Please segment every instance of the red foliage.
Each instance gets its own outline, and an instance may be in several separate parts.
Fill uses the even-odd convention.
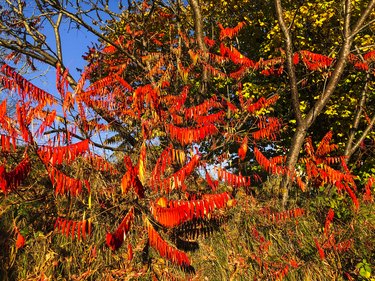
[[[352,247],[354,243],[353,239],[350,239],[346,240],[336,244],[334,247],[335,250],[340,253],[342,252],[346,252],[347,251],[351,248],[352,248]]]
[[[282,125],[279,119],[274,117],[263,118],[259,117],[258,120],[258,128],[260,129],[252,133],[252,136],[254,140],[267,139],[276,140],[277,136],[277,132],[281,129]]]
[[[314,237],[314,241],[318,251],[319,255],[322,261],[323,260],[325,259],[325,253],[323,249],[320,245],[318,240],[315,238]]]
[[[279,212],[271,212],[271,210],[267,208],[260,209],[260,213],[267,218],[270,222],[278,224],[284,222],[285,222],[294,218],[297,218],[305,215],[306,212],[305,209],[300,208],[296,208]]]
[[[60,217],[59,216],[56,220],[54,225],[54,229],[61,233],[61,234],[66,236],[67,238],[71,237],[73,240],[76,236],[79,241],[82,237],[82,239],[85,239],[92,234],[92,224],[90,220],[86,220],[78,221],[68,219]]]
[[[263,168],[267,171],[273,174],[282,174],[286,173],[286,171],[284,167],[280,166],[277,165],[279,161],[272,161],[272,159],[267,159],[260,151],[256,146],[254,149],[254,154],[257,161],[261,166]],[[280,159],[279,157],[275,159]]]
[[[211,135],[215,135],[218,131],[215,125],[211,124],[205,125],[202,126],[197,128],[187,127],[179,127],[175,126],[172,124],[166,124],[165,127],[166,131],[170,136],[172,139],[176,141],[182,145],[186,145],[190,144],[194,142],[199,142]]]
[[[243,161],[245,159],[248,148],[248,139],[246,135],[242,142],[238,150],[238,154],[239,158]]]
[[[134,219],[134,208],[132,207],[122,221],[115,231],[114,233],[107,233],[106,238],[106,243],[109,248],[114,251],[121,247],[123,243],[126,238],[126,235],[130,229],[132,223]],[[133,250],[129,250],[129,245],[128,248],[128,253]]]
[[[131,160],[130,157],[126,156],[125,155],[124,160],[126,168],[126,172],[122,178],[121,187],[123,193],[125,194],[131,189],[133,189],[135,193],[136,193],[138,197],[143,198],[144,196],[144,188],[139,178],[139,167],[133,165]]]
[[[220,29],[220,40],[227,38],[231,39],[238,34],[238,32],[247,24],[244,22],[239,22],[234,28],[230,28],[230,27],[225,28],[219,23],[218,25]]]
[[[83,186],[90,192],[89,180],[73,178],[58,169],[60,165],[67,167],[80,156],[90,160],[93,170],[111,173],[115,186],[120,186],[125,204],[133,205],[115,231],[106,235],[106,244],[112,250],[117,250],[122,246],[133,223],[135,209],[141,213],[148,233],[149,243],[160,255],[183,267],[190,266],[190,261],[186,253],[170,245],[161,235],[162,231],[192,220],[209,217],[218,209],[233,206],[232,197],[226,192],[201,195],[201,186],[188,186],[195,180],[201,180],[201,169],[223,166],[224,162],[229,163],[238,156],[237,175],[222,168],[213,168],[217,173],[217,180],[213,180],[206,169],[205,177],[207,184],[214,192],[218,189],[220,180],[226,184],[219,189],[226,189],[228,184],[236,188],[249,187],[251,183],[249,174],[242,176],[241,171],[249,171],[249,165],[244,161],[250,152],[254,152],[255,160],[270,174],[289,175],[304,190],[303,176],[285,168],[286,156],[278,156],[268,159],[258,147],[267,149],[263,142],[252,149],[252,145],[264,140],[275,140],[283,125],[279,119],[262,113],[275,104],[280,96],[262,97],[256,100],[246,98],[241,93],[240,81],[248,72],[253,71],[268,76],[284,75],[285,55],[254,61],[229,42],[246,25],[243,21],[232,28],[219,25],[220,33],[218,41],[205,37],[205,44],[209,47],[207,51],[197,50],[196,40],[182,29],[171,24],[169,32],[150,31],[130,23],[124,26],[124,33],[117,38],[115,42],[99,51],[91,49],[89,56],[99,54],[99,62],[95,60],[85,69],[74,94],[68,91],[68,71],[57,65],[56,87],[61,96],[60,108],[54,109],[57,99],[28,81],[7,64],[3,64],[0,70],[0,85],[10,90],[16,90],[19,98],[14,119],[7,116],[6,100],[0,104],[1,152],[6,154],[16,150],[16,139],[22,139],[26,147],[37,151],[49,174],[56,195],[65,194],[76,196],[83,193]],[[299,163],[305,165],[306,177],[312,185],[319,186],[329,184],[347,192],[358,209],[359,204],[356,194],[355,178],[346,166],[344,157],[330,155],[338,146],[331,143],[333,132],[328,132],[315,149],[311,138],[307,138],[305,146],[306,155]],[[304,50],[293,54],[293,64],[300,64],[310,71],[328,71],[334,62],[334,58]],[[29,173],[31,165],[27,155],[15,169],[7,173],[4,166],[0,166],[0,186],[4,193],[20,185]],[[77,221],[58,217],[54,228],[67,237],[85,239],[91,234],[91,221]],[[334,235],[329,231],[335,213],[331,209],[327,215],[324,230],[325,239],[329,241],[320,247],[319,240],[314,240],[321,259],[325,258],[324,249],[334,249],[339,252],[348,250],[354,242],[350,239],[336,244]],[[102,147],[117,151],[129,146],[123,163],[118,164],[118,170],[103,158],[90,152],[93,146]],[[278,212],[261,210],[269,221],[279,224],[304,215],[305,209],[297,208]],[[257,254],[251,255],[258,263],[268,267],[259,257],[260,253],[267,253],[271,244],[254,226],[252,233],[258,245]],[[349,61],[358,71],[368,71],[375,57],[372,51],[363,55],[364,62],[354,55],[349,55]],[[111,134],[114,129],[123,143],[121,147],[112,147],[105,142],[95,143],[88,136]],[[298,263],[292,260],[273,265],[273,277],[282,279],[292,267],[297,267]],[[49,127],[55,127],[51,134],[60,144],[60,137],[70,145],[63,146],[43,146],[38,143]],[[222,87],[217,87],[217,96],[208,91],[202,94],[198,91],[204,72],[211,80],[207,83],[210,91],[224,80],[229,93],[224,96]],[[155,10],[145,2],[140,12],[148,11],[151,18],[155,12],[163,21],[173,22],[176,18],[166,10]],[[371,188],[375,180],[371,177],[365,187],[364,201],[372,201]],[[198,193],[188,200],[171,200],[193,190]],[[17,247],[24,246],[24,238],[18,233]],[[128,242],[128,260],[133,258],[133,248]],[[119,171],[124,171],[120,184],[118,179]],[[87,140],[72,143],[73,138]],[[140,42],[149,48],[138,48]],[[155,163],[150,175],[147,169]],[[84,88],[86,80],[91,80],[88,87]],[[78,114],[74,116],[71,109],[77,109]],[[148,157],[160,153],[158,159]],[[333,165],[341,165],[343,169],[335,169]],[[138,163],[133,165],[132,159],[138,159]],[[231,148],[239,146],[237,153]],[[63,112],[63,118],[58,116],[58,112]],[[32,131],[35,123],[38,130]],[[240,93],[236,97],[235,88]],[[254,174],[256,180],[261,177]],[[161,142],[155,146],[154,141]]]
[[[89,180],[81,180],[73,178],[53,167],[49,169],[49,176],[53,185],[55,186],[55,194],[58,195],[64,195],[68,193],[73,196],[76,196],[82,193],[84,185],[87,189],[89,193],[90,191],[90,185],[88,181]]]
[[[190,266],[190,261],[186,253],[175,248],[168,244],[159,234],[148,220],[145,221],[148,232],[149,242],[151,246],[152,247],[163,257],[167,258],[167,259],[176,264],[181,266],[186,267]]]
[[[44,91],[33,84],[19,74],[11,67],[5,63],[0,67],[0,71],[5,75],[0,77],[0,83],[6,88],[12,90],[17,90],[22,100],[29,98],[30,100],[38,102],[41,105],[47,105],[45,104],[51,105],[56,103],[56,99],[50,94]]]
[[[372,202],[373,200],[373,198],[371,193],[371,189],[374,185],[375,183],[375,177],[373,176],[368,178],[366,183],[365,186],[365,192],[363,196],[363,200],[366,202]]]
[[[251,180],[250,181],[250,177],[246,176],[238,175],[233,174],[225,170],[226,169],[217,168],[218,178],[219,181],[223,181],[230,185],[234,187],[243,187],[250,186]]]
[[[49,164],[53,166],[57,165],[61,165],[63,163],[68,164],[72,162],[80,155],[81,155],[89,150],[89,141],[88,139],[78,142],[77,143],[65,146],[45,146],[39,147],[38,152],[40,156],[44,163]]]
[[[15,137],[10,136],[1,134],[0,133],[1,151],[1,152],[6,153],[11,151],[11,147],[14,150],[16,150],[16,141]]]
[[[329,229],[334,217],[334,210],[331,208],[330,208],[326,217],[324,229],[324,233],[327,238],[329,235]]]
[[[356,189],[356,185],[354,181],[355,176],[351,174],[346,165],[343,157],[337,156],[327,156],[337,149],[337,144],[330,144],[332,137],[332,132],[328,132],[314,150],[312,140],[310,137],[306,139],[305,150],[307,157],[300,158],[300,162],[306,165],[306,171],[308,179],[312,182],[312,184],[318,187],[328,183],[336,186],[339,191],[343,190],[346,191],[351,198],[357,210],[359,207],[359,202],[354,192]],[[341,164],[343,171],[334,169],[330,165],[336,163]]]
[[[206,216],[212,213],[215,209],[219,209],[225,207],[227,203],[231,198],[228,193],[225,192],[220,194],[205,194],[201,200],[191,200],[187,201],[179,200],[174,200],[163,202],[162,207],[159,201],[153,204],[150,209],[152,214],[158,223],[164,226],[169,227],[174,227],[182,223],[193,219],[194,218],[201,218]]]
[[[162,180],[158,183],[157,183],[156,187],[160,187],[160,190],[168,193],[173,190],[176,189],[180,189],[184,192],[186,190],[186,186],[184,182],[187,177],[191,174],[199,163],[200,156],[198,155],[194,155],[190,161],[187,164],[170,176]]]
[[[19,232],[17,233],[16,248],[18,249],[23,248],[25,244],[26,241],[25,240],[24,236]]]
[[[373,51],[370,51],[367,53],[363,55],[363,59],[368,62],[372,62],[375,61],[375,50],[371,50]]]
[[[266,99],[267,98],[262,97],[257,100],[256,102],[249,105],[248,104],[247,110],[252,113],[254,113],[259,110],[262,109],[267,108],[272,105],[274,105],[279,98],[279,95],[276,94],[271,97]]]
[[[5,167],[1,166],[0,167],[0,187],[3,192],[6,193],[11,190],[16,188],[25,180],[29,173],[31,169],[31,164],[28,155],[26,154],[23,159],[14,169],[9,172],[6,172]]]
[[[108,172],[113,175],[118,174],[119,174],[119,171],[115,168],[113,164],[109,162],[102,157],[98,155],[92,153],[89,153],[83,156],[85,159],[92,167],[94,169],[97,171]]]

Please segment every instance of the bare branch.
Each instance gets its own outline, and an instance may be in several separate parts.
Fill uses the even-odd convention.
[[[348,158],[348,160],[351,156],[357,149],[364,140],[368,135],[374,126],[375,122],[375,113],[374,115],[366,128],[361,135],[361,136],[358,140],[346,154],[345,154]]]
[[[200,7],[198,0],[189,0],[189,3],[192,8],[194,16],[194,20],[195,34],[197,42],[199,47],[203,52],[203,58],[206,62],[207,60],[207,48],[204,42],[203,23]],[[207,90],[208,74],[206,69],[204,69],[202,77],[203,82],[202,85],[201,90],[204,94]]]
[[[375,0],[371,0],[367,7],[362,13],[361,17],[359,19],[356,23],[351,34],[351,36],[353,39],[355,35],[365,26],[364,23],[372,11],[374,7],[375,3]]]
[[[326,87],[320,97],[313,106],[307,114],[305,119],[308,127],[312,125],[316,118],[321,112],[329,100],[331,96],[334,92],[341,77],[345,69],[346,64],[348,56],[350,52],[352,42],[349,29],[350,21],[350,15],[351,7],[350,0],[345,0],[345,5],[344,12],[345,10],[344,21],[344,38],[338,58],[333,71],[329,80]]]
[[[51,1],[50,0],[46,0],[46,3],[47,2],[61,13],[78,24],[83,27],[96,36],[105,42],[114,46],[117,50],[121,52],[134,61],[140,68],[147,71],[147,67],[143,65],[141,61],[140,61],[134,56],[131,53],[124,49],[119,45],[109,39],[93,28],[92,26],[76,15],[60,6],[55,3],[51,3]]]
[[[278,21],[282,31],[285,39],[286,55],[287,69],[289,77],[289,81],[291,89],[293,110],[296,116],[297,124],[302,124],[303,121],[302,118],[300,107],[299,95],[298,91],[297,80],[295,69],[293,62],[293,44],[290,32],[290,30],[287,26],[284,20],[282,8],[281,4],[281,0],[276,0],[275,3]]]

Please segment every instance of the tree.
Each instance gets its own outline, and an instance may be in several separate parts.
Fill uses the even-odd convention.
[[[39,10],[46,11],[57,31],[59,21],[66,17],[99,35],[104,46],[90,49],[86,57],[89,63],[78,82],[74,82],[59,56],[45,62],[56,65],[58,97],[53,96],[29,82],[6,63],[2,64],[0,80],[3,86],[17,94],[16,116],[9,116],[6,111],[7,101],[1,103],[2,147],[3,155],[10,155],[19,147],[23,156],[18,156],[18,165],[3,162],[1,173],[1,190],[8,195],[17,191],[27,179],[35,162],[44,166],[44,175],[48,176],[44,191],[56,217],[53,228],[68,239],[92,241],[90,257],[98,254],[99,241],[105,240],[105,244],[113,251],[119,250],[124,242],[129,242],[125,257],[131,260],[135,251],[135,268],[125,267],[123,274],[145,275],[151,272],[160,278],[169,273],[159,269],[151,247],[161,256],[188,271],[192,271],[190,259],[185,251],[196,249],[198,244],[190,239],[210,234],[225,221],[227,212],[220,212],[234,206],[237,193],[251,195],[260,175],[254,172],[263,168],[267,173],[287,176],[297,182],[301,189],[313,190],[317,187],[333,186],[349,195],[357,210],[359,205],[353,175],[346,166],[344,158],[332,155],[336,147],[331,141],[333,133],[328,133],[315,149],[311,139],[306,140],[306,157],[300,159],[301,166],[305,166],[306,178],[301,177],[294,168],[295,164],[285,168],[285,157],[277,154],[277,138],[284,124],[275,115],[274,106],[280,95],[253,97],[244,92],[242,81],[251,82],[250,72],[275,82],[284,71],[285,57],[290,76],[294,67],[302,67],[307,72],[330,67],[334,62],[330,57],[302,50],[270,59],[251,60],[240,47],[236,37],[247,24],[241,21],[230,27],[219,24],[204,35],[202,13],[196,0],[186,7],[176,1],[167,6],[159,2],[133,4],[119,21],[110,21],[103,36],[82,21],[88,14],[79,8],[77,14],[55,2],[37,2]],[[251,259],[272,269],[270,275],[279,278],[287,274],[289,266],[298,267],[298,263],[288,260],[286,264],[277,264],[257,255],[249,255]],[[268,208],[261,211],[274,223],[303,216],[304,211],[301,207],[280,212]],[[254,226],[252,232],[261,251],[267,252],[270,245]],[[326,251],[341,249],[340,242],[328,244]],[[104,158],[108,151],[118,157],[111,163]],[[364,57],[368,67],[373,55],[369,51]],[[137,261],[142,260],[151,270],[142,268]],[[39,200],[39,189],[31,200]],[[21,237],[17,249],[25,246]],[[320,254],[320,238],[315,243]],[[93,152],[100,148],[104,151],[98,155]],[[17,237],[23,233],[15,226]],[[44,52],[36,47],[30,48],[36,52]],[[22,6],[9,6],[15,11]],[[35,59],[38,53],[29,53]],[[106,234],[104,227],[111,225]],[[310,182],[307,188],[304,179]],[[32,193],[32,187],[25,188]]]
[[[88,56],[93,59],[78,83],[70,83],[75,87],[74,92],[68,91],[68,84],[71,78],[58,62],[56,67],[57,79],[56,83],[60,98],[55,97],[29,82],[5,62],[1,68],[1,82],[4,87],[17,94],[16,117],[9,116],[6,111],[7,101],[2,101],[2,147],[4,155],[16,150],[22,140],[23,146],[23,156],[21,161],[9,171],[4,163],[1,172],[1,188],[4,194],[14,192],[28,176],[34,161],[42,163],[52,185],[56,199],[48,197],[56,207],[58,216],[53,227],[66,236],[80,240],[92,234],[93,225],[102,212],[92,208],[92,199],[97,207],[106,199],[100,186],[89,181],[86,172],[74,177],[74,168],[79,168],[79,158],[94,171],[92,175],[104,170],[110,176],[117,177],[117,185],[121,187],[122,194],[112,208],[121,203],[122,209],[126,214],[116,230],[106,233],[106,243],[113,251],[120,248],[137,217],[141,217],[143,226],[148,235],[144,251],[151,247],[165,258],[187,270],[191,271],[191,263],[185,252],[176,248],[164,239],[169,228],[170,238],[183,248],[195,247],[193,243],[182,240],[191,236],[206,235],[214,229],[221,220],[222,215],[215,215],[215,210],[233,206],[232,192],[238,187],[250,187],[250,177],[232,173],[222,165],[224,161],[231,161],[230,150],[240,145],[237,153],[243,161],[247,156],[248,142],[274,138],[280,127],[279,120],[257,112],[273,105],[277,97],[263,98],[259,100],[241,99],[234,104],[227,98],[210,93],[208,89],[224,78],[217,66],[222,63],[233,64],[239,56],[223,45],[223,54],[212,54],[210,63],[207,50],[201,50],[202,42],[197,41],[175,23],[176,16],[168,14],[164,8],[154,8],[144,3],[131,14],[139,24],[138,28],[127,25],[115,44],[126,46],[125,52],[110,44],[102,50],[93,50]],[[92,151],[91,146],[126,153],[123,163],[118,163],[118,170]],[[168,22],[170,35],[165,37],[162,31],[144,27],[139,23],[154,24],[158,18]],[[86,210],[63,214],[64,203],[58,201],[60,196],[82,206]],[[96,133],[100,137],[114,127],[120,138],[115,135],[100,143],[91,140]],[[231,37],[239,31],[239,27],[232,30],[228,28],[222,31],[222,38]],[[252,131],[239,131],[245,122],[252,122]],[[208,184],[202,185],[193,184],[204,176]],[[219,186],[218,181],[225,181],[233,190]],[[218,80],[209,84],[208,75],[217,76]],[[129,243],[128,260],[132,260],[132,247]],[[209,170],[214,170],[217,178],[212,180]],[[204,92],[202,96],[192,96],[200,90]],[[90,79],[91,83],[86,89],[83,84]],[[135,49],[137,44],[142,44],[144,49]],[[16,244],[18,248],[24,247],[24,242]],[[46,143],[42,136],[46,136],[50,139]],[[110,197],[117,197],[115,189]],[[120,145],[116,147],[116,141],[120,139]]]
[[[286,54],[287,66],[291,90],[291,95],[293,103],[293,109],[295,113],[297,121],[297,128],[294,136],[289,154],[287,168],[292,169],[297,162],[299,153],[305,138],[307,129],[312,125],[333,94],[337,86],[344,71],[346,63],[350,53],[350,49],[352,45],[353,39],[361,30],[365,24],[366,20],[373,9],[375,2],[371,1],[361,15],[355,24],[351,27],[352,5],[350,1],[346,1],[343,7],[344,14],[343,33],[343,42],[333,71],[329,78],[321,95],[317,101],[307,113],[305,117],[303,117],[301,112],[296,74],[294,69],[293,56],[294,58],[293,43],[290,33],[290,29],[284,21],[281,1],[275,1],[278,18],[279,23],[284,35],[286,44]],[[369,127],[370,129],[374,122],[370,122]],[[284,201],[286,201],[287,193],[285,195]]]

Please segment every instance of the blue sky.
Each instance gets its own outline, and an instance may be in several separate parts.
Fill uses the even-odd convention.
[[[88,49],[88,47],[97,42],[97,38],[90,33],[83,29],[68,28],[70,27],[66,24],[61,27],[61,36],[63,57],[64,63],[73,77],[78,81],[80,76],[76,69],[77,68],[83,69],[86,64],[82,56]],[[40,72],[37,74],[44,73],[49,69],[48,73],[44,76],[41,77],[34,73],[29,75],[29,77],[36,77],[31,82],[54,95],[57,93],[55,85],[56,77],[56,70],[53,68],[38,62],[37,67]],[[47,37],[47,42],[54,45],[54,37],[53,30],[47,26],[45,28],[45,34]]]
[[[80,73],[77,72],[76,68],[83,69],[86,64],[82,57],[83,54],[88,51],[88,47],[94,46],[92,45],[98,42],[98,38],[83,28],[77,29],[74,24],[69,24],[69,20],[63,19],[61,24],[60,31],[64,65],[68,68],[71,75],[78,81],[80,77]],[[40,72],[25,77],[29,78],[36,77],[31,82],[54,95],[57,93],[55,85],[56,75],[55,69],[41,63],[40,64],[36,64]],[[49,23],[46,19],[42,32],[46,37],[47,44],[55,50],[55,38],[53,30]],[[118,6],[118,1],[109,1],[109,8],[116,13],[120,13]],[[103,20],[104,21],[110,17],[104,13],[99,13]],[[43,73],[50,67],[49,73],[43,77],[38,76],[38,74]],[[33,14],[33,5],[30,0],[30,8],[29,12]],[[80,3],[84,9],[86,3]],[[97,30],[99,30],[98,26],[91,26]],[[124,1],[125,6],[122,8],[126,9],[126,1]],[[95,12],[91,14],[95,19]],[[92,21],[86,17],[87,22]],[[69,8],[67,9],[74,13],[74,11]],[[106,24],[103,21],[101,25]]]

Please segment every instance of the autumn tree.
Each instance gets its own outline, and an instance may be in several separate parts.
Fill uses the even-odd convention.
[[[17,191],[30,173],[33,162],[42,163],[49,180],[49,201],[56,209],[55,231],[77,241],[89,239],[104,210],[121,206],[123,218],[115,229],[108,229],[105,240],[108,247],[114,251],[119,249],[135,223],[141,219],[141,226],[136,227],[145,248],[135,250],[139,255],[150,247],[174,264],[189,272],[194,270],[186,252],[173,246],[172,241],[182,249],[196,248],[196,242],[186,241],[209,234],[226,220],[216,210],[233,206],[235,189],[250,188],[252,181],[259,177],[242,176],[240,170],[230,171],[225,164],[228,160],[244,161],[247,156],[249,143],[275,138],[281,126],[279,119],[258,112],[272,106],[277,100],[277,95],[257,100],[242,97],[233,99],[232,90],[241,87],[234,80],[232,89],[228,89],[227,96],[213,92],[214,86],[227,76],[220,70],[220,65],[233,65],[241,56],[219,41],[232,39],[240,30],[243,23],[234,28],[222,29],[219,40],[191,36],[189,22],[178,22],[176,16],[163,7],[153,7],[144,2],[134,7],[121,24],[125,25],[122,32],[115,33],[116,39],[102,49],[91,49],[86,56],[90,62],[78,82],[74,82],[59,56],[53,61],[56,65],[56,85],[59,96],[54,96],[39,88],[20,75],[6,62],[1,67],[1,83],[7,90],[17,95],[16,114],[11,117],[7,112],[7,99],[1,102],[2,149],[5,156],[16,151],[20,144],[23,154],[18,164],[9,169],[5,157],[1,172],[1,189],[5,196]],[[116,167],[94,152],[94,148],[124,153],[123,160]],[[93,184],[92,177],[101,172],[113,178],[104,183],[118,186],[106,192],[98,183]],[[24,248],[25,241],[15,220],[14,230],[19,237],[16,248]],[[201,20],[196,11],[189,15],[194,20],[196,33],[200,33]],[[69,199],[79,210],[72,212],[63,212]],[[100,139],[111,130],[116,133],[100,143],[94,139],[96,134]],[[133,256],[132,244],[128,242],[127,258],[131,261]],[[203,46],[221,44],[221,53]],[[251,123],[251,130],[240,130],[246,121]],[[147,234],[147,240],[143,238],[142,228]],[[149,259],[147,254],[143,259],[146,264]],[[204,177],[206,184],[200,183]],[[77,174],[77,168],[83,171]]]
[[[365,52],[361,61],[350,52],[351,36],[358,33],[372,9],[371,4],[360,15],[356,25],[349,31],[350,3],[346,3],[342,51],[336,61],[330,56],[306,50],[295,50],[280,4],[276,2],[279,23],[287,43],[280,55],[265,59],[248,54],[240,35],[250,25],[246,18],[236,21],[208,22],[204,20],[206,10],[195,0],[191,0],[187,6],[179,1],[166,3],[154,1],[130,4],[121,14],[116,14],[100,1],[74,7],[70,2],[36,1],[35,12],[29,16],[26,3],[9,1],[2,15],[9,25],[3,25],[1,46],[11,51],[2,65],[0,80],[6,94],[17,96],[16,114],[8,114],[8,99],[2,100],[0,113],[1,129],[2,166],[0,171],[2,196],[7,200],[20,197],[19,202],[10,206],[43,200],[47,203],[43,207],[50,212],[43,230],[59,241],[57,249],[61,255],[69,255],[60,249],[66,241],[82,246],[82,251],[89,252],[70,278],[126,276],[165,279],[176,278],[163,266],[164,260],[188,273],[194,273],[194,261],[187,252],[197,250],[203,238],[212,234],[236,215],[230,209],[234,208],[257,219],[256,224],[242,221],[246,235],[251,233],[254,244],[251,248],[242,241],[228,242],[246,249],[246,258],[263,278],[281,279],[290,271],[298,271],[306,256],[312,256],[311,245],[315,244],[314,253],[323,261],[331,254],[349,252],[353,247],[353,238],[342,235],[333,222],[342,210],[329,210],[324,226],[324,235],[309,236],[308,247],[301,246],[304,255],[286,253],[287,249],[272,249],[286,252],[273,260],[271,239],[258,230],[275,227],[305,216],[306,212],[295,188],[297,203],[290,209],[281,210],[278,196],[265,199],[269,191],[260,184],[263,174],[284,176],[292,181],[306,194],[327,186],[352,202],[341,208],[351,211],[346,220],[363,205],[371,202],[373,181],[368,181],[363,198],[356,188],[355,176],[348,168],[346,158],[335,153],[338,147],[332,142],[333,132],[326,132],[316,145],[306,133],[317,117],[301,114],[296,70],[313,75],[326,75],[327,85],[312,111],[319,114],[336,89],[347,62],[354,72],[366,71],[372,76],[373,51]],[[65,65],[59,34],[60,25],[65,19],[100,37],[100,46],[90,48],[85,57],[88,63],[79,79],[75,80]],[[249,92],[249,85],[261,79],[274,83],[281,79],[284,89],[290,89],[297,120],[296,131],[288,157],[279,153],[284,144],[278,142],[280,135],[286,133],[283,120],[276,115],[275,108],[282,90],[256,96]],[[20,55],[31,67],[35,59],[56,67],[56,95],[51,95],[24,78],[10,64],[16,64]],[[16,238],[15,249],[21,252],[30,236],[21,231],[29,223],[17,209],[11,228]],[[40,23],[48,21],[55,33],[56,48],[51,48],[43,38]],[[62,261],[52,256],[49,267],[40,270],[39,275],[46,271],[52,278],[60,275],[52,269],[56,263],[68,271],[67,258]],[[105,16],[109,20],[102,30],[93,27]],[[242,268],[240,256],[230,277]],[[28,181],[29,177],[38,177],[38,189]],[[304,142],[304,157],[298,157]],[[37,176],[33,172],[37,163],[39,167]],[[350,268],[351,257],[344,260]],[[265,200],[271,201],[269,205],[261,206]],[[284,209],[288,193],[284,192]],[[22,41],[19,34],[28,34]],[[297,162],[302,171],[295,169]],[[8,161],[10,154],[15,161]],[[236,200],[243,200],[237,207]]]
[[[296,111],[300,111],[301,116],[305,117],[310,112],[316,121],[312,122],[306,129],[307,135],[314,134],[315,140],[320,140],[330,129],[335,131],[335,139],[339,145],[341,153],[347,155],[347,165],[361,174],[371,174],[373,138],[373,98],[370,90],[372,73],[371,66],[372,62],[371,53],[373,42],[373,21],[374,11],[372,2],[364,1],[347,4],[353,7],[345,14],[345,5],[341,6],[333,1],[316,1],[281,3],[264,7],[262,1],[243,1],[239,3],[235,1],[220,1],[221,9],[210,9],[215,3],[209,1],[203,9],[207,18],[214,21],[228,13],[235,15],[248,23],[243,32],[237,38],[240,50],[250,56],[257,54],[270,58],[281,57],[285,58],[287,49],[283,42],[288,36],[293,50],[294,59],[304,59],[309,70],[295,66],[293,70],[298,90],[298,102],[294,103],[294,111],[290,106],[291,93],[296,93],[290,83],[293,77],[291,73],[276,82],[272,79],[252,77],[249,81],[243,80],[244,92],[251,95],[278,91],[280,97],[278,110],[292,129],[298,120]],[[326,90],[332,69],[338,59],[340,49],[345,41],[342,36],[345,19],[344,15],[349,13],[351,20],[351,29],[356,28],[355,23],[363,24],[363,28],[357,28],[358,33],[350,35],[351,54],[344,59],[350,62],[343,70],[342,74],[335,84],[335,89],[318,113],[314,105],[320,104],[322,93]],[[291,148],[289,156],[289,168],[295,167],[301,147],[294,141],[302,129],[298,129],[293,137],[293,130],[288,130],[284,137],[284,145]],[[295,56],[299,50],[306,50],[331,57],[332,61],[327,67],[314,65],[306,61],[306,55]],[[224,18],[224,22],[230,23],[234,17]],[[300,145],[306,136],[302,134]],[[368,176],[361,177],[361,181],[365,181]],[[277,12],[279,17],[273,17]],[[213,23],[208,21],[208,26]],[[357,149],[361,145],[362,149]]]

